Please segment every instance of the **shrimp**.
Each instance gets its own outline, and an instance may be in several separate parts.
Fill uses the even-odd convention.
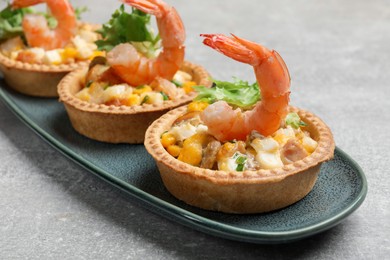
[[[175,84],[173,83],[172,82],[160,77],[156,77],[151,83],[150,86],[156,90],[161,91],[162,91],[167,94],[170,99],[174,100],[176,99],[178,90]]]
[[[161,0],[122,0],[123,2],[132,6],[146,13],[155,15],[162,43],[162,50],[156,58],[150,59],[139,54],[135,48],[130,43],[120,44],[113,48],[107,55],[108,63],[125,82],[133,86],[137,86],[151,83],[157,76],[169,80],[171,80],[182,64],[184,60],[184,48],[185,33],[184,26],[180,17],[175,9]]]
[[[272,135],[280,126],[282,121],[287,114],[290,90],[290,76],[287,68],[282,58],[276,51],[268,49],[258,44],[238,37],[234,35],[230,37],[220,34],[202,34],[201,36],[205,37],[203,43],[208,46],[237,61],[252,65],[254,69],[255,75],[261,91],[262,100],[257,103],[252,110],[242,112],[239,108],[234,110],[224,101],[218,101],[208,106],[200,115],[204,123],[208,126],[209,132],[221,141],[235,140],[245,140],[247,136],[254,130],[265,136]]]
[[[13,0],[12,5],[13,8],[22,8],[42,3],[46,3],[52,14],[57,19],[57,27],[54,29],[50,29],[45,18],[43,16],[35,14],[28,14],[23,18],[22,25],[27,41],[28,45],[32,47],[38,47],[49,50],[66,47],[65,46],[70,42],[71,38],[75,35],[77,27],[77,21],[75,13],[70,3],[66,0]]]

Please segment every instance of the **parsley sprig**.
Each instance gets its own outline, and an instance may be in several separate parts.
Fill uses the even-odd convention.
[[[236,171],[242,171],[244,170],[246,161],[247,161],[247,157],[239,153],[235,153],[233,157],[234,158],[237,165],[236,167]]]
[[[24,35],[22,25],[22,21],[25,14],[29,14],[35,12],[30,8],[12,9],[10,5],[7,6],[7,7],[0,12],[0,40],[3,40],[11,38],[18,36],[22,36]]]
[[[154,36],[150,23],[151,16],[137,9],[133,8],[131,13],[126,13],[124,5],[121,5],[112,15],[111,19],[106,23],[102,27],[98,32],[102,37],[102,39],[95,42],[100,50],[109,51],[117,45],[123,43],[136,43],[132,45],[148,57],[152,57],[156,51],[156,50],[160,48],[160,39],[159,35]]]
[[[297,113],[293,112],[286,115],[285,122],[286,124],[291,126],[292,128],[297,129],[301,127],[302,126],[307,126],[307,124],[303,121],[302,121]]]

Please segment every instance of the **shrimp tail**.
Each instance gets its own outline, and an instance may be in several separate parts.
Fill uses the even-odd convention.
[[[43,3],[46,1],[44,0],[13,0],[11,4],[11,6],[14,10],[15,9],[23,8],[38,4]]]
[[[201,36],[206,38],[203,41],[204,44],[233,59],[240,62],[256,66],[265,58],[270,55],[270,51],[266,48],[257,44],[244,39],[238,37],[232,34],[233,38],[231,38],[222,34],[201,34]]]
[[[162,16],[162,12],[160,11],[160,7],[158,4],[159,1],[155,1],[149,0],[150,1],[134,0],[122,0],[123,3],[126,4],[130,5],[135,8],[142,11],[143,12],[153,15],[158,18],[159,18]]]

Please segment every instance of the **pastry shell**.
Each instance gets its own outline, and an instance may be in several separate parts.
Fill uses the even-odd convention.
[[[80,67],[85,66],[88,62],[86,61],[69,64],[55,65],[31,64],[13,60],[0,53],[0,69],[8,86],[18,92],[27,95],[39,97],[58,97],[57,86],[61,79],[68,73]]]
[[[88,68],[86,66],[76,70],[65,76],[58,86],[58,91],[60,99],[64,104],[72,125],[76,131],[85,136],[98,141],[113,143],[143,143],[145,132],[149,125],[158,118],[170,110],[189,102],[194,98],[196,94],[192,93],[183,96],[176,100],[171,100],[165,101],[162,105],[150,104],[146,104],[135,106],[119,106],[90,103],[76,98],[75,94],[82,88],[84,79]],[[209,75],[204,68],[186,61],[180,69],[192,75],[194,81],[199,85],[210,87],[212,83]]]
[[[169,112],[154,122],[148,129],[145,136],[145,147],[155,160],[164,184],[171,194],[190,205],[209,210],[240,214],[267,212],[283,208],[298,201],[307,195],[314,186],[322,163],[333,158],[335,146],[332,134],[330,130],[323,121],[308,111],[290,107],[290,112],[297,112],[303,121],[307,123],[306,129],[318,143],[316,150],[310,155],[303,159],[277,169],[239,172],[229,172],[199,168],[180,161],[171,156],[163,147],[160,140],[161,134],[170,129],[174,121],[188,110],[185,106]]]

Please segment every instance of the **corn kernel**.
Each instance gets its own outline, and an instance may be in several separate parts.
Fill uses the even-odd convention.
[[[223,147],[224,150],[229,151],[233,150],[235,148],[235,144],[230,142],[228,142],[224,144]]]
[[[192,165],[197,166],[201,163],[202,159],[202,148],[201,144],[194,142],[187,142],[190,140],[188,139],[184,141],[183,146],[183,147],[178,158],[178,160],[179,160]]]
[[[63,60],[67,60],[69,58],[74,58],[76,57],[78,52],[77,49],[70,47],[66,47],[68,48],[65,48],[61,54]]]
[[[288,137],[283,134],[277,134],[272,138],[280,144],[283,144],[287,142],[288,138]]]
[[[179,156],[182,149],[182,148],[176,145],[169,145],[167,149],[168,153],[174,157],[178,157]]]
[[[209,104],[209,103],[201,101],[193,101],[195,102],[191,102],[188,106],[188,112],[201,111],[203,111]]]
[[[98,56],[103,56],[103,57],[105,56],[105,52],[103,51],[95,50],[97,51],[94,51],[92,55],[91,55],[89,59],[91,60]]]
[[[132,94],[128,96],[126,100],[125,105],[129,106],[138,105],[140,104],[141,100],[140,96],[135,94]]]
[[[197,133],[192,136],[186,140],[188,140],[188,142],[195,142],[201,144],[202,146],[206,146],[210,140],[210,135],[206,134],[208,133],[200,132],[202,133]]]
[[[174,144],[175,144],[176,140],[174,136],[172,134],[168,133],[164,133],[161,138],[161,142],[163,146],[164,147],[166,148]]]
[[[152,89],[149,85],[145,85],[141,87],[139,87],[134,89],[133,93],[136,94],[140,95],[140,94],[148,92],[151,92],[152,90]]]
[[[183,147],[178,158],[180,160],[187,163],[192,165],[197,166],[201,163],[202,159],[203,146],[205,146],[210,140],[211,136],[205,133],[197,133],[187,139],[183,142]]]
[[[183,83],[182,87],[186,93],[190,93],[191,92],[195,90],[192,87],[197,85],[196,82],[192,81],[188,81],[184,83]]]

